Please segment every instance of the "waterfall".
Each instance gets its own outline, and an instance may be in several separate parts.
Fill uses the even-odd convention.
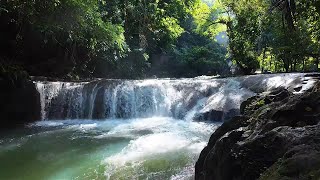
[[[201,77],[185,79],[158,79],[136,80],[112,80],[108,79],[96,80],[89,82],[61,82],[35,81],[38,90],[41,98],[41,112],[43,120],[64,119],[104,119],[111,118],[115,119],[136,118],[144,118],[156,116],[190,120],[198,119],[207,120],[217,120],[219,121],[238,114],[241,102],[257,93],[259,93],[279,87],[284,87],[289,88],[292,92],[299,85],[303,86],[300,91],[305,90],[312,84],[312,79],[302,74],[278,74],[276,75],[264,75],[248,76],[228,78],[219,78],[203,76]],[[200,115],[215,112],[213,116],[207,117]]]
[[[18,179],[22,177],[29,179],[186,179],[194,179],[194,167],[201,151],[206,145],[212,133],[226,120],[238,114],[241,102],[258,93],[263,93],[279,87],[284,87],[294,93],[300,93],[311,88],[317,77],[308,76],[308,74],[277,74],[275,75],[260,75],[225,78],[210,77],[206,76],[186,79],[163,79],[129,80],[98,79],[86,82],[58,82],[33,80],[40,94],[42,121],[37,121],[11,131],[4,131],[0,141],[0,161],[6,165],[7,170],[0,173],[0,179]],[[15,164],[22,164],[26,167],[31,167],[42,173],[30,173],[30,168],[21,168]]]

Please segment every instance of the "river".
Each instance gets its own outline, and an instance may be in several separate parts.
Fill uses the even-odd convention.
[[[201,151],[208,141],[210,136],[224,121],[233,116],[238,115],[241,102],[258,93],[262,93],[278,87],[285,87],[295,93],[300,93],[312,86],[314,82],[311,77],[300,74],[277,74],[275,75],[261,75],[226,78],[206,77],[206,76],[188,79],[158,79],[136,80],[113,80],[99,79],[89,82],[58,82],[34,81],[40,95],[42,120],[18,129],[5,131],[0,133],[0,179],[28,179],[32,180],[43,179],[53,180],[76,179],[187,179],[193,179],[194,171],[194,165]]]

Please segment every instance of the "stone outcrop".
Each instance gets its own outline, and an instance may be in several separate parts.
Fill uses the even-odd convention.
[[[21,125],[41,119],[40,116],[41,107],[40,104],[40,96],[33,82],[29,80],[25,79],[21,79],[11,80],[7,78],[0,78],[0,110],[1,124],[0,128],[15,127]]]
[[[207,146],[203,149],[195,167],[195,179],[232,180],[251,180],[258,179],[264,180],[315,179],[320,179],[320,89],[320,84],[317,84],[314,89],[302,94],[294,95],[284,89],[277,89],[268,94],[255,96],[242,103],[241,108],[242,116],[238,116],[223,124],[211,137]]]

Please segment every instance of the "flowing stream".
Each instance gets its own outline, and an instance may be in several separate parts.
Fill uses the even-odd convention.
[[[55,180],[76,179],[193,179],[194,165],[201,151],[208,141],[209,137],[221,123],[229,118],[238,114],[241,102],[254,95],[282,86],[295,93],[300,93],[311,87],[314,82],[313,78],[300,74],[279,74],[275,75],[260,75],[229,78],[200,77],[189,79],[160,79],[138,80],[107,80],[101,79],[89,82],[57,82],[35,81],[36,86],[40,94],[42,120],[22,128],[0,133],[0,179],[28,179],[32,180],[41,179]]]

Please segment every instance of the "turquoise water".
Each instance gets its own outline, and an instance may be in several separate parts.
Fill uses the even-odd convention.
[[[193,179],[194,169],[193,171],[194,164],[200,152],[207,142],[211,134],[219,124],[210,124],[202,122],[197,122],[185,121],[169,118],[163,118],[155,117],[153,118],[123,120],[113,120],[109,119],[104,121],[82,120],[42,121],[17,130],[2,133],[0,140],[0,179],[24,179],[29,180],[46,179],[50,180],[81,179]]]

